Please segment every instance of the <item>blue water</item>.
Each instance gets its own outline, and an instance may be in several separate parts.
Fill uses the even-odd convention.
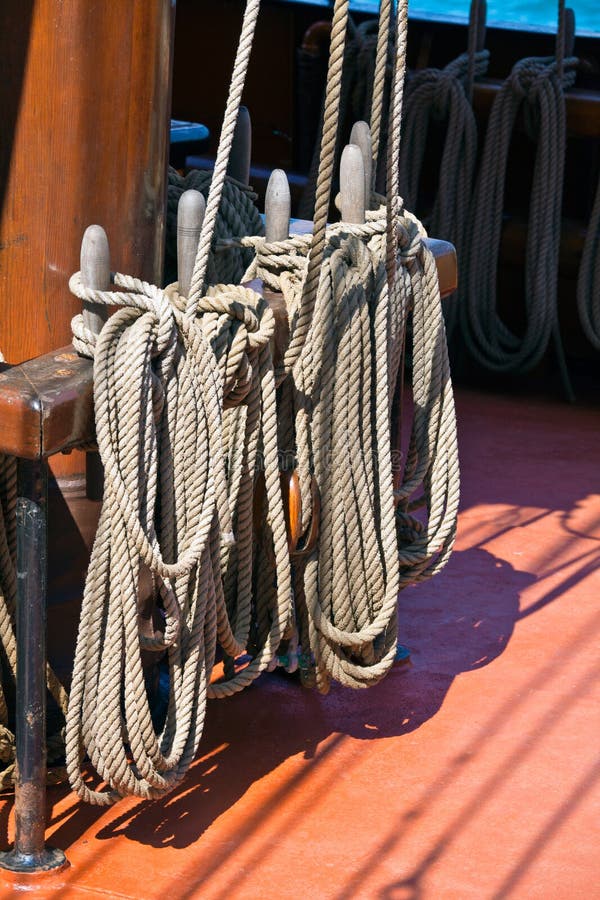
[[[534,29],[556,29],[558,3],[553,0],[487,0],[487,21],[489,25],[498,24],[507,24]],[[413,15],[435,15],[445,18],[459,19],[463,20],[468,17],[469,0],[409,0],[409,12]],[[567,0],[567,5],[574,9],[577,33],[591,33],[600,34],[600,0]]]

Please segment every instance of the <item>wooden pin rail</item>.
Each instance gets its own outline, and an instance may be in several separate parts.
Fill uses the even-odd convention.
[[[95,436],[93,409],[93,368],[91,360],[79,357],[70,345],[8,369],[0,374],[0,452],[28,460],[43,459],[93,441]],[[427,242],[436,259],[442,297],[446,297],[457,288],[457,267],[455,250],[451,243],[429,238]],[[292,222],[292,233],[305,233],[312,224],[296,220]],[[255,281],[252,286],[262,290],[261,282]]]

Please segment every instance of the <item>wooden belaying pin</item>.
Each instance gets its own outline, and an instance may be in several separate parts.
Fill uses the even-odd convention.
[[[363,158],[360,147],[354,144],[349,144],[344,148],[341,159],[340,172],[341,221],[354,224],[365,224],[365,180]]]
[[[486,0],[472,0],[470,11],[469,21],[473,22],[477,17],[475,41],[475,51],[479,53],[483,51],[485,47],[487,12],[487,4]]]
[[[105,291],[110,289],[110,254],[108,240],[105,231],[100,225],[89,225],[84,234],[81,245],[80,258],[81,279],[84,286],[96,290]],[[107,306],[83,301],[83,318],[86,326],[93,334],[99,334],[108,316]]]
[[[206,208],[206,203],[203,195],[197,190],[191,189],[186,191],[180,196],[177,215],[177,264],[179,292],[184,297],[188,297],[194,268],[200,235]]]
[[[246,106],[240,106],[231,149],[227,171],[228,175],[245,185],[249,185],[250,177],[252,133],[250,114]]]
[[[357,121],[353,126],[350,137],[350,144],[356,145],[360,148],[363,159],[365,182],[365,206],[367,210],[371,208],[372,177],[373,165],[373,156],[372,139],[370,127],[366,121]]]
[[[285,172],[281,169],[274,169],[270,176],[265,197],[265,236],[267,242],[284,241],[288,239],[291,213],[291,199],[289,183]]]
[[[566,7],[564,12],[565,18],[565,32],[564,53],[565,59],[574,56],[574,48],[576,36],[576,24],[575,13],[573,9],[569,7]]]
[[[96,290],[105,291],[110,289],[110,254],[108,240],[105,230],[100,225],[90,225],[85,232],[81,243],[80,264],[81,277],[84,286]],[[102,465],[99,453],[91,451],[86,453],[86,495],[88,500],[101,501],[103,497],[103,488],[104,478]],[[86,326],[93,334],[99,334],[108,316],[108,306],[84,301],[83,318]]]

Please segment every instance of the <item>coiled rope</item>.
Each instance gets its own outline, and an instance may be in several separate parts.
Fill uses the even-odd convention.
[[[324,691],[332,677],[356,688],[377,682],[392,664],[396,647],[398,587],[410,578],[424,578],[443,564],[452,545],[458,493],[455,430],[435,261],[425,248],[417,221],[398,207],[397,138],[389,152],[389,183],[394,193],[361,228],[342,224],[327,230],[349,0],[335,1],[313,236],[283,243],[284,255],[258,237],[243,242],[257,250],[256,272],[269,269],[267,257],[276,256],[277,282],[287,302],[291,338],[276,372],[270,354],[275,319],[269,305],[254,291],[235,285],[205,286],[227,164],[259,3],[248,0],[189,296],[180,296],[176,283],[163,290],[123,274],[113,275],[115,291],[86,289],[78,272],[70,280],[71,291],[87,302],[119,307],[96,337],[78,316],[72,323],[77,351],[94,357],[94,394],[98,446],[105,470],[105,495],[84,595],[67,722],[67,764],[70,782],[81,798],[103,806],[124,795],[158,798],[179,783],[195,755],[202,732],[207,697],[223,697],[248,685],[270,665],[283,639],[301,638],[304,668]],[[422,348],[415,394],[424,411],[415,422],[405,485],[395,498],[390,443],[390,409],[400,362],[404,323],[411,304]],[[316,515],[322,532],[317,546],[292,575],[280,483],[278,447],[291,448],[298,469],[305,525]],[[140,654],[143,648],[167,651],[171,682],[165,725],[156,736],[146,694]],[[165,624],[152,640],[138,633],[137,606],[143,572],[151,574]],[[399,131],[405,59],[406,5],[399,8],[396,74],[390,121]],[[261,467],[265,499],[256,536],[252,524],[255,471]],[[422,481],[429,518],[425,524],[412,518],[409,498]],[[224,650],[226,679],[210,684],[217,641]],[[105,790],[87,783],[82,765],[84,752]],[[409,533],[411,542],[398,557],[398,537]],[[339,454],[343,470],[339,479],[331,453]],[[323,501],[320,516],[314,502],[316,489]],[[245,667],[236,665],[246,651],[251,655]]]
[[[105,468],[105,495],[84,595],[67,723],[67,766],[72,786],[84,800],[103,805],[129,794],[152,799],[174,788],[194,758],[201,737],[207,696],[228,695],[250,683],[266,667],[275,653],[291,615],[291,580],[277,458],[274,378],[269,345],[274,318],[267,304],[256,293],[234,285],[204,289],[229,152],[259,8],[258,0],[248,0],[189,298],[180,297],[175,284],[166,291],[124,275],[114,275],[115,291],[101,292],[86,290],[78,272],[70,281],[74,294],[91,302],[121,307],[97,337],[86,330],[79,316],[73,322],[75,347],[93,358],[98,448]],[[252,485],[259,447],[264,463],[267,505],[276,575],[274,605],[265,610],[252,594]],[[164,728],[156,736],[145,690],[140,653],[142,648],[167,649],[170,678],[169,703]],[[209,686],[217,639],[226,653],[235,658],[246,650],[252,620],[267,621],[265,640],[248,666],[226,682]],[[137,633],[137,603],[142,567],[150,570],[164,615],[164,633],[149,641]],[[237,460],[226,459],[229,430],[244,434],[244,452]],[[84,780],[81,765],[84,751],[107,790],[92,788]],[[222,566],[234,589],[235,602],[223,595]],[[230,548],[236,528],[235,577],[231,578]],[[245,401],[237,416],[225,408]]]
[[[564,90],[574,83],[577,58],[563,56],[568,42],[564,0],[559,0],[560,11],[556,58],[527,58],[517,63],[495,99],[490,116],[480,169],[473,197],[467,269],[468,291],[460,306],[462,334],[475,361],[495,372],[529,372],[542,358],[553,338],[565,390],[571,393],[559,329],[557,303],[557,280],[566,135]],[[527,322],[523,336],[516,335],[501,319],[497,310],[496,287],[507,162],[512,133],[520,110],[524,112],[529,133],[537,139],[537,150],[533,174],[526,252],[525,281],[525,311]]]
[[[250,187],[228,176],[224,182],[220,208],[214,231],[213,244],[209,258],[206,278],[208,285],[238,283],[251,262],[251,252],[239,246],[228,246],[226,250],[219,250],[218,243],[247,235],[264,235],[264,224],[255,203],[257,196]],[[213,173],[206,171],[192,170],[183,176],[170,166],[168,176],[165,276],[166,283],[174,282],[177,277],[177,213],[180,196],[188,189],[198,190],[207,200]]]
[[[486,4],[480,0],[472,0],[470,14],[468,50],[441,70],[430,68],[415,72],[407,84],[407,95],[404,116],[400,163],[400,193],[407,207],[416,210],[423,218],[432,234],[441,235],[455,245],[461,273],[459,296],[445,301],[444,308],[447,331],[451,337],[456,323],[458,306],[463,302],[462,296],[466,293],[465,261],[467,232],[477,153],[477,127],[471,103],[474,79],[486,73],[490,53],[483,49]],[[420,204],[419,190],[430,129],[434,122],[444,122],[445,130],[434,204],[426,218]]]
[[[580,320],[584,331],[589,341],[596,350],[600,350],[600,180],[599,180],[589,222],[578,276],[577,289],[577,301]]]
[[[455,419],[445,335],[435,262],[423,242],[424,232],[415,218],[397,206],[398,147],[405,60],[406,6],[400,3],[390,133],[395,136],[388,153],[388,208],[383,197],[362,227],[343,223],[329,227],[311,331],[290,377],[282,383],[279,409],[280,439],[284,460],[293,459],[299,474],[304,529],[310,525],[314,481],[320,496],[320,533],[317,547],[308,555],[299,554],[294,561],[294,591],[300,650],[300,666],[304,679],[326,692],[332,678],[351,688],[366,687],[381,680],[394,662],[397,638],[397,589],[432,575],[446,563],[454,542],[459,485]],[[288,309],[296,307],[314,237],[301,235],[275,244],[250,238],[243,242],[256,248],[256,260],[246,277],[260,277],[270,289],[283,293]],[[413,309],[415,415],[404,481],[395,495],[390,440],[390,406],[398,385],[406,316]],[[383,26],[389,28],[391,4],[381,4]],[[421,505],[427,508],[427,522],[414,518],[413,511]],[[382,55],[388,52],[388,40],[380,42]],[[421,488],[424,494],[414,502],[410,498]],[[374,96],[375,117],[382,109]]]

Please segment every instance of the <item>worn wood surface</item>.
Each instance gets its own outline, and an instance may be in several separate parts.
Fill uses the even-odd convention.
[[[87,226],[95,222],[105,227],[114,252],[113,267],[155,281],[162,272],[174,6],[170,0],[122,0],[118,3],[92,3],[87,0],[2,0],[2,22],[11,26],[0,28],[0,117],[3,125],[0,140],[0,347],[9,363],[18,363],[65,345],[70,339],[70,321],[82,304],[67,291],[68,278],[79,266],[80,241]],[[82,457],[56,460],[56,469],[62,473],[81,470]]]
[[[161,275],[163,253],[165,189],[170,109],[170,75],[174,9],[171,0],[122,0],[118,4],[52,0],[2,0],[2,21],[11,25],[0,29],[0,112],[3,124],[0,153],[0,345],[7,359],[15,363],[64,345],[70,338],[70,319],[81,305],[66,289],[68,276],[79,267],[80,244],[85,228],[96,221],[107,229],[116,268],[153,280]]]
[[[0,374],[0,452],[31,459],[41,456],[49,456],[82,442],[92,440],[94,435],[92,362],[77,355],[72,347],[68,346],[49,354],[35,358],[23,364],[9,368]]]

